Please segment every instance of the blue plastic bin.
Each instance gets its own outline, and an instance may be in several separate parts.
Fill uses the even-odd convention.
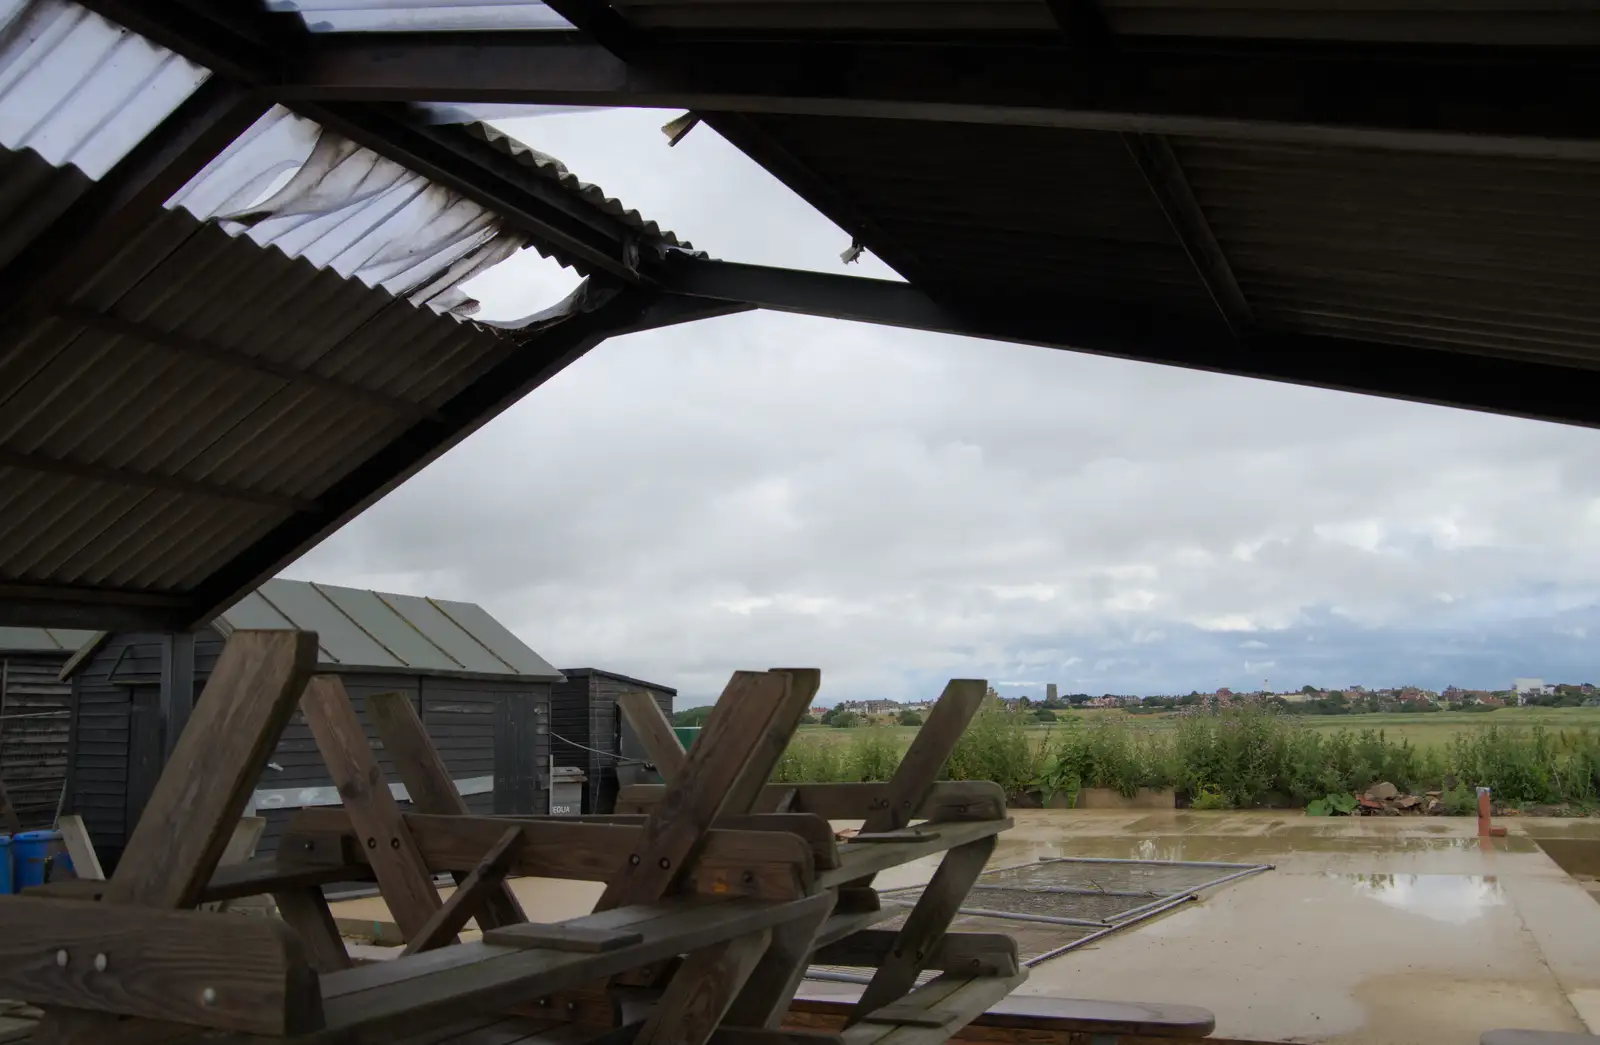
[[[13,891],[18,892],[25,888],[44,884],[46,879],[46,867],[50,860],[52,849],[59,848],[60,833],[56,831],[37,830],[20,833],[12,837],[10,849],[13,859]],[[55,855],[55,861],[59,868],[70,871],[71,867],[70,857],[64,850]],[[58,872],[56,877],[64,877]]]
[[[12,864],[11,839],[10,835],[0,834],[0,894],[9,894],[14,892]]]

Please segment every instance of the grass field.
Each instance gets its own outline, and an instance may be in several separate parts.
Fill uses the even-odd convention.
[[[1550,729],[1600,728],[1600,708],[1523,708],[1509,707],[1488,712],[1387,713],[1333,716],[1289,716],[1291,722],[1325,733],[1340,730],[1381,730],[1389,741],[1406,741],[1418,748],[1443,747],[1455,733],[1483,730],[1491,725],[1502,727],[1522,727],[1543,726]],[[1175,730],[1180,719],[1176,714],[1131,715],[1119,709],[1096,709],[1059,713],[1063,721],[1074,720],[1087,725],[1099,721],[1113,721],[1139,732],[1159,733]],[[800,731],[807,737],[845,742],[856,729],[836,729],[824,726],[806,726]],[[907,744],[916,731],[914,727],[873,727]],[[1028,731],[1041,737],[1050,729],[1049,725],[1030,726]]]

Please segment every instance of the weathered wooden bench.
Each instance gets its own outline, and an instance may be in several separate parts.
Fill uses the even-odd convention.
[[[470,816],[408,699],[398,693],[367,696],[367,710],[414,804],[408,813],[398,807],[337,676],[311,676],[318,642],[308,633],[240,631],[231,636],[110,880],[67,883],[0,900],[0,996],[22,998],[45,1009],[35,1041],[87,1045],[248,1037],[257,1042],[505,1045],[521,1039],[563,1045],[797,1045],[916,1045],[943,1040],[1025,978],[1008,937],[962,938],[945,930],[1008,820],[995,786],[932,783],[983,696],[983,682],[953,682],[892,780],[883,785],[770,789],[765,784],[821,681],[809,668],[735,673],[692,752],[678,750],[666,785],[636,800],[638,813],[574,819]],[[298,703],[343,800],[343,808],[304,810],[289,822],[275,858],[219,868],[219,858],[279,732]],[[781,1024],[817,946],[840,946],[878,970],[836,1034],[783,1030]],[[372,879],[407,942],[401,958],[355,967],[334,925],[322,884]],[[553,924],[530,924],[505,880],[516,874],[605,882],[595,913]],[[861,932],[884,915],[870,881],[881,870],[939,851],[947,854],[927,891],[896,934]],[[274,896],[283,919],[240,919],[193,908],[262,892]],[[862,838],[839,845],[827,819],[848,816],[866,820]],[[440,872],[454,876],[457,888],[443,900],[433,881]],[[457,934],[474,919],[483,939],[461,943]],[[933,982],[915,986],[923,969],[944,970]]]

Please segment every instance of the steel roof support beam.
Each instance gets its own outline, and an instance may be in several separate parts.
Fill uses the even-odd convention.
[[[1121,38],[1104,54],[1092,54],[1060,46],[660,40],[631,46],[626,60],[575,32],[489,34],[330,34],[310,42],[279,86],[285,97],[542,103],[1002,124],[1390,148],[1561,157],[1600,157],[1600,69],[1593,50],[1415,47],[1333,49],[1326,46]]]
[[[1201,317],[1156,314],[1146,310],[1109,309],[1101,303],[1055,298],[971,312],[948,309],[906,283],[677,257],[658,275],[673,291],[782,311],[1071,350],[1132,360],[1600,428],[1600,371],[1346,339],[1254,330],[1236,341],[1225,327]]]

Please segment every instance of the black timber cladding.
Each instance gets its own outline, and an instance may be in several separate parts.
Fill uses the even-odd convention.
[[[554,684],[551,699],[551,752],[556,766],[581,768],[588,777],[584,788],[583,813],[607,813],[613,811],[619,785],[617,763],[622,754],[622,719],[616,703],[619,694],[639,690],[650,692],[663,711],[670,716],[676,689],[595,668],[561,669],[567,681]]]
[[[163,670],[173,636],[160,633],[123,633],[109,637],[71,679],[76,700],[67,809],[83,816],[91,837],[109,870],[120,854],[160,772],[165,739],[160,707]],[[371,693],[406,692],[455,781],[467,783],[465,801],[473,812],[543,812],[547,797],[543,790],[531,796],[532,808],[496,810],[494,793],[496,720],[503,703],[548,707],[550,683],[512,679],[462,679],[393,671],[338,671],[389,783],[399,782],[364,708],[364,698]],[[303,715],[296,710],[256,786],[257,795],[333,786]],[[194,695],[197,700],[222,648],[223,639],[212,629],[194,635]],[[271,853],[294,807],[273,808],[263,802],[256,811],[268,821],[257,853]],[[535,734],[532,757],[542,765],[548,758],[548,740]]]
[[[508,748],[502,723],[516,717],[542,725],[548,715],[550,686],[561,674],[478,605],[277,578],[260,587],[199,633],[122,632],[96,635],[65,670],[76,695],[67,807],[83,815],[93,840],[109,864],[121,852],[195,700],[200,699],[228,635],[243,628],[303,629],[318,636],[318,671],[339,674],[391,786],[399,782],[365,713],[364,698],[380,692],[406,693],[473,812],[545,812],[547,805],[548,738],[540,727],[518,733],[520,748]],[[268,820],[260,851],[271,852],[293,809],[339,802],[308,726],[296,711],[255,786],[252,806]],[[511,795],[495,794],[502,761],[533,768]]]
[[[58,676],[69,657],[90,637],[92,633],[39,628],[0,627],[0,777],[24,829],[48,828],[54,823],[66,781],[71,719],[71,687]]]

